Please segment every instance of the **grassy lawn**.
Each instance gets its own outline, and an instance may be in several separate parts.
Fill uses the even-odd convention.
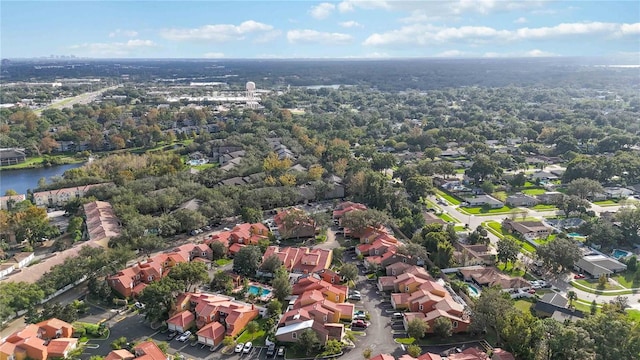
[[[524,313],[528,313],[533,305],[533,303],[529,301],[520,299],[515,301],[515,307]]]
[[[506,201],[507,196],[508,196],[506,192],[504,191],[499,191],[491,194],[493,197],[503,202]]]
[[[619,204],[616,201],[612,200],[605,200],[601,201],[595,201],[592,203],[601,206],[614,206]]]
[[[260,319],[256,320],[260,325],[260,329],[256,332],[250,335],[246,330],[236,339],[236,343],[241,343],[239,342],[245,343],[251,341],[254,346],[264,346],[266,337],[266,331],[262,328],[267,319]]]
[[[530,189],[526,189],[522,190],[522,193],[528,195],[534,196],[536,195],[540,195],[546,193],[546,191],[545,189],[533,188],[528,188]]]
[[[532,207],[533,210],[557,210],[557,208],[555,205],[543,204],[539,204]]]
[[[468,229],[464,226],[460,225],[456,226],[455,225],[454,230],[457,232],[463,232],[467,230]]]
[[[501,234],[502,234],[502,229],[501,224],[495,221],[489,221],[488,223],[487,221],[487,226],[491,227],[490,228],[495,230]]]
[[[629,318],[637,323],[640,323],[640,310],[635,310],[631,309],[633,310],[627,310],[627,314]]]
[[[197,165],[192,165],[189,167],[199,170],[203,170],[215,167],[219,164],[213,163],[205,163],[207,164]]]
[[[536,184],[529,181],[526,181],[524,185],[524,188],[534,188],[539,186],[537,185]]]
[[[497,267],[500,271],[510,276],[515,277],[520,277],[524,275],[525,271],[515,264],[510,264],[512,263],[506,264],[501,263],[497,265]],[[507,267],[508,264],[508,269]]]
[[[614,297],[620,295],[624,295],[633,294],[634,292],[633,290],[617,288],[619,289],[615,289],[607,288],[608,292],[603,292],[603,290],[584,285],[583,283],[579,283],[575,281],[571,281],[570,284],[572,286],[583,291],[598,295]]]
[[[458,205],[462,202],[453,196],[439,189],[436,189],[435,191],[437,195],[441,196],[443,198],[450,203],[454,205]]]
[[[582,285],[595,290],[624,290],[624,288],[610,283],[606,283],[605,287],[601,288],[597,279],[580,279],[574,281]]]
[[[504,207],[493,209],[487,209],[484,207],[462,207],[458,209],[462,212],[464,212],[470,214],[478,215],[485,214],[501,214],[508,213],[512,212],[512,208],[508,206],[502,206]]]
[[[628,271],[623,273],[612,276],[612,279],[616,281],[626,288],[635,288],[640,287],[640,274],[638,275],[635,273]]]
[[[518,239],[506,233],[502,230],[501,224],[495,221],[489,221],[483,224],[488,230],[495,235],[500,238],[505,238],[503,237],[508,236],[520,245],[521,249],[529,253],[535,253],[536,250],[534,246],[529,243],[529,242]]]
[[[42,163],[45,159],[44,155],[35,157],[27,158],[25,162],[13,165],[9,165],[0,167],[0,169],[4,170],[21,169],[34,168],[43,167]],[[79,163],[85,161],[85,160],[67,156],[65,155],[52,155],[47,157],[51,162],[57,165],[66,164]]]
[[[582,311],[582,312],[586,314],[590,314],[591,312],[591,304],[585,300],[582,302],[578,301],[574,301],[573,304],[576,310]]]
[[[443,220],[447,222],[459,223],[459,221],[453,217],[448,214],[444,213],[442,213],[437,216],[439,217]]]
[[[232,262],[232,260],[228,259],[217,259],[219,260],[215,260],[215,264],[220,267],[228,264]]]

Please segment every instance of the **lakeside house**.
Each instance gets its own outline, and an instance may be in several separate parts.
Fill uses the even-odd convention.
[[[11,210],[15,204],[19,203],[26,200],[26,198],[25,194],[16,194],[18,195],[14,195],[0,196],[0,210]]]
[[[89,190],[101,186],[113,185],[113,183],[101,183],[99,184],[93,184],[81,186],[58,189],[55,190],[43,191],[33,193],[33,203],[39,207],[58,207],[64,205],[71,200],[84,197]]]
[[[13,165],[21,163],[26,161],[26,156],[24,148],[2,148],[0,151],[0,166]]]

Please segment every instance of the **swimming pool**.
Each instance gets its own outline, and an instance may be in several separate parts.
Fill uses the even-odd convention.
[[[630,255],[632,253],[624,250],[616,249],[614,249],[612,256],[616,259],[618,259],[626,257]]]
[[[260,296],[263,297],[264,297],[268,296],[271,292],[271,290],[267,289],[266,288],[254,285],[250,285],[248,289],[248,293],[251,294],[258,296],[260,291]]]
[[[467,283],[466,285],[469,291],[469,295],[472,297],[479,297],[480,295],[480,290],[473,285]]]
[[[566,234],[570,237],[582,237],[584,236],[578,233],[573,232],[571,233]]]

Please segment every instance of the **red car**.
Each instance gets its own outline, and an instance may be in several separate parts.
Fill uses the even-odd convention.
[[[355,320],[357,321],[353,321],[351,325],[353,327],[367,328],[367,326],[368,326],[366,322],[362,320]]]
[[[574,276],[574,279],[584,279],[585,277],[586,276],[582,274],[578,274]]]

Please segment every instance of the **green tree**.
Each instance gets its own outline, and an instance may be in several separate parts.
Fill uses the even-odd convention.
[[[578,298],[576,292],[571,290],[567,292],[567,298],[569,301],[569,306],[570,308],[573,307],[573,302],[577,300]]]
[[[114,350],[118,350],[123,348],[128,342],[127,338],[123,336],[118,338],[111,343],[111,348]]]
[[[350,211],[343,216],[341,220],[341,225],[355,233],[360,233],[370,226],[377,227],[389,223],[390,219],[388,215],[381,211],[373,209],[366,209],[368,210],[354,211]]]
[[[255,321],[252,321],[248,323],[246,327],[246,331],[251,335],[251,340],[255,339],[254,338],[254,334],[260,329],[260,325]]]
[[[302,351],[308,356],[315,348],[317,348],[320,342],[315,332],[311,329],[306,329],[300,333],[296,344],[298,348]]]
[[[241,210],[241,216],[243,221],[249,223],[257,223],[262,221],[263,219],[263,214],[261,209],[257,208],[247,207],[243,207]]]
[[[265,259],[260,267],[262,271],[266,273],[275,274],[276,270],[280,268],[283,264],[279,257],[275,254],[270,256]]]
[[[390,153],[375,153],[372,155],[371,168],[377,171],[394,167],[397,161],[394,155]]]
[[[484,289],[473,305],[474,319],[471,326],[474,331],[481,332],[491,329],[498,335],[498,339],[500,342],[500,335],[501,331],[505,325],[505,319],[504,315],[508,313],[513,307],[513,301],[508,293],[504,293],[500,288],[492,287]]]
[[[352,263],[348,263],[343,265],[340,269],[340,274],[342,277],[348,281],[352,281],[356,280],[359,272],[357,267],[353,264]]]
[[[620,229],[624,237],[630,242],[638,242],[640,239],[640,206],[636,205],[635,207],[625,207],[618,210],[615,215],[616,220],[620,223]]]
[[[417,345],[413,344],[407,347],[407,352],[410,356],[414,358],[418,358],[422,353],[421,347]]]
[[[234,344],[235,342],[232,336],[225,336],[222,342],[223,346],[228,347]]]
[[[365,348],[362,353],[363,358],[367,360],[371,358],[372,352],[371,346],[370,348],[369,346]]]
[[[146,319],[152,322],[163,321],[168,318],[168,314],[174,304],[175,298],[179,292],[183,291],[184,285],[174,280],[170,277],[166,277],[156,281],[152,282],[144,288],[139,298],[140,301],[145,304],[145,308],[141,310]]]
[[[227,249],[224,244],[218,241],[214,241],[209,244],[212,251],[212,256],[213,260],[223,259],[226,255],[227,253]]]
[[[289,276],[287,272],[277,274],[272,283],[274,291],[273,292],[275,298],[282,302],[289,296],[291,295],[292,286],[289,280]]]
[[[537,255],[545,264],[549,268],[553,271],[558,273],[562,273],[567,270],[572,268],[574,265],[580,258],[582,254],[578,245],[571,239],[556,237],[555,239],[537,248]]]
[[[343,343],[338,340],[334,339],[329,339],[324,346],[324,350],[322,354],[324,356],[326,356],[338,354],[342,351],[343,345]]]
[[[275,299],[273,299],[266,304],[266,306],[269,316],[277,316],[281,314],[282,312],[282,304],[279,300]]]
[[[558,199],[558,200],[555,204],[558,208],[558,209],[562,210],[567,218],[575,213],[582,214],[586,214],[587,210],[591,205],[587,200],[579,198],[578,196],[573,195],[567,196],[565,195]]]
[[[517,188],[522,187],[525,185],[526,181],[526,177],[525,173],[521,172],[515,174],[511,180],[509,182],[510,185]]]
[[[262,255],[259,247],[253,245],[249,245],[242,248],[240,250],[235,256],[233,260],[233,271],[241,275],[246,276],[254,276],[259,267],[262,260]]]
[[[412,242],[410,242],[398,248],[397,253],[403,255],[411,257],[419,260],[426,261],[428,258],[428,253],[424,246]]]
[[[567,194],[577,196],[582,199],[585,199],[589,197],[592,197],[596,194],[603,193],[604,191],[603,187],[598,181],[586,178],[579,178],[571,181],[567,186]]]
[[[468,176],[474,179],[477,184],[484,180],[490,177],[498,177],[500,173],[500,169],[497,163],[491,160],[488,156],[484,155],[478,155],[474,157],[474,163],[466,172]]]
[[[513,308],[503,315],[504,321],[500,331],[500,335],[506,345],[506,349],[514,354],[515,358],[526,360],[533,360],[538,353],[538,347],[543,335],[540,320],[535,317],[529,312],[523,312],[517,309]]]
[[[451,322],[448,318],[440,316],[434,320],[433,329],[433,333],[442,338],[446,338],[450,337],[453,333],[453,326]]]
[[[429,329],[429,324],[425,321],[417,318],[410,320],[407,326],[407,332],[409,336],[414,338],[419,339],[423,338]]]
[[[405,183],[405,188],[409,196],[412,201],[417,201],[421,198],[434,193],[433,186],[433,182],[431,177],[419,175],[416,175],[409,178]]]
[[[233,281],[230,276],[226,273],[222,271],[218,271],[214,276],[213,280],[212,280],[210,285],[211,289],[222,292],[226,294],[231,294],[234,288]]]
[[[506,236],[499,240],[497,244],[497,259],[505,264],[505,268],[510,261],[513,264],[517,259],[519,253],[520,247],[512,238]]]
[[[207,283],[210,281],[205,263],[193,261],[194,262],[179,263],[172,268],[169,274],[169,277],[179,283],[182,284],[185,292],[193,291],[198,284]]]

